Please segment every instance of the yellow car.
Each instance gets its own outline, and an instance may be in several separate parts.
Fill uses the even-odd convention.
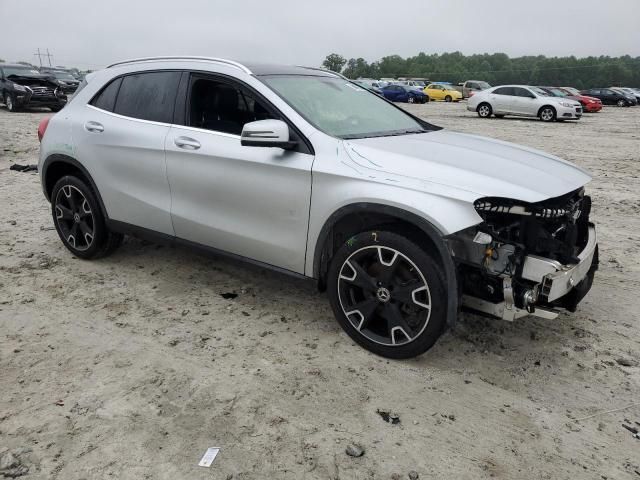
[[[462,93],[456,90],[451,86],[444,84],[430,84],[423,89],[424,93],[428,95],[429,99],[432,101],[437,100],[449,102],[457,102],[462,100]]]

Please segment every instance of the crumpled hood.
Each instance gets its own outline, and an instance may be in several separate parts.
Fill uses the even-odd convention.
[[[467,193],[466,197],[478,198],[488,196],[504,197],[530,202],[535,202],[559,196],[584,186],[592,179],[586,171],[562,159],[534,149],[488,138],[444,130],[427,133],[351,140],[345,141],[344,147],[350,158],[361,167],[400,178],[419,179],[428,191],[430,183],[439,191],[445,186]]]

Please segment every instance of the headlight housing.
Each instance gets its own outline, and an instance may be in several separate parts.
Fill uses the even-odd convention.
[[[27,87],[15,83],[14,82],[13,87],[16,91],[27,92]]]
[[[560,106],[561,105],[565,107],[570,108],[577,106],[573,103],[567,102],[560,102]]]

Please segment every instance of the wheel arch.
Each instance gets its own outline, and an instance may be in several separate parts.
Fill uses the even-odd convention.
[[[544,104],[539,108],[537,112],[537,116],[541,116],[540,115],[543,109],[548,108],[552,108],[555,113],[557,117],[557,108],[550,104]]]
[[[454,325],[457,318],[459,301],[458,284],[455,265],[447,247],[443,234],[429,221],[413,213],[398,207],[381,204],[365,202],[360,202],[341,207],[326,220],[318,236],[313,253],[313,276],[318,282],[318,288],[322,291],[326,289],[326,276],[331,259],[342,243],[355,234],[368,229],[384,229],[404,235],[419,246],[427,246],[427,250],[434,255],[434,259],[439,263],[445,273],[445,287],[448,293],[447,322],[450,326]]]
[[[66,175],[75,175],[87,182],[95,194],[105,218],[108,219],[108,215],[99,191],[91,175],[85,167],[76,159],[68,155],[60,154],[53,154],[44,159],[41,169],[41,178],[44,194],[48,201],[51,201],[51,193],[56,182],[62,177]]]

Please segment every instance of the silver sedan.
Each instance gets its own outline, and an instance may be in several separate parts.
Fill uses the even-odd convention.
[[[509,85],[494,87],[480,92],[469,99],[467,109],[478,113],[481,118],[487,118],[494,114],[498,119],[508,115],[537,117],[546,122],[569,120],[576,120],[581,118],[583,111],[580,103],[571,99],[555,97],[537,87],[518,85]]]

